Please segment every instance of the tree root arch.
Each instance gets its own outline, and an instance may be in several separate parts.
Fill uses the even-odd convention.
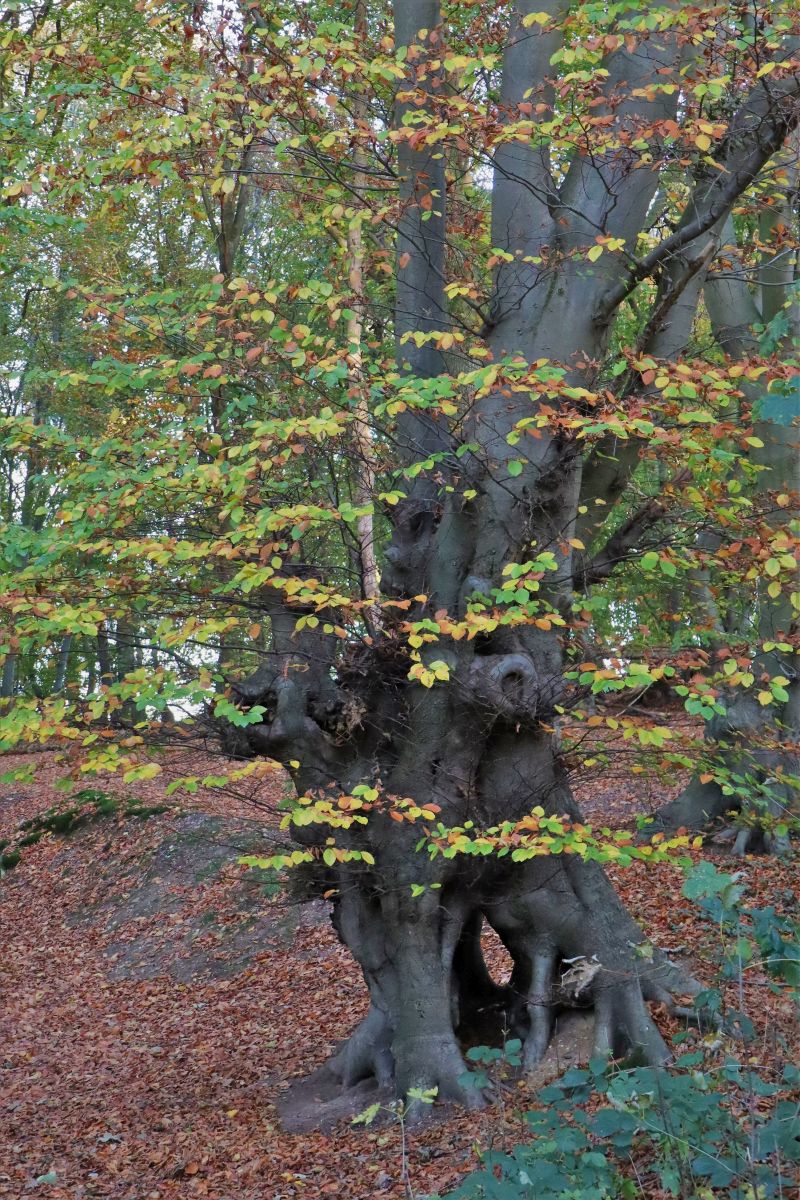
[[[647,1005],[651,1000],[674,1012],[684,1011],[675,998],[694,994],[700,986],[656,950],[642,952],[642,935],[599,867],[561,857],[535,859],[504,875],[502,890],[494,893],[488,884],[476,888],[456,879],[414,897],[401,887],[372,894],[351,885],[336,901],[333,920],[338,933],[360,964],[371,998],[368,1014],[329,1064],[344,1090],[371,1080],[385,1092],[403,1097],[416,1090],[435,1090],[438,1098],[475,1107],[483,1097],[472,1085],[464,1055],[469,1046],[521,1038],[524,1070],[532,1072],[547,1054],[559,1022],[574,1009],[593,1013],[592,1053],[660,1065],[669,1059],[669,1050]],[[512,957],[511,979],[502,984],[493,980],[483,953],[480,933],[484,922],[493,928]]]

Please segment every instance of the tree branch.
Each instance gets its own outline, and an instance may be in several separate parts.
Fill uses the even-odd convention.
[[[636,353],[667,359],[679,355],[684,349],[691,333],[697,306],[710,263],[718,247],[718,236],[713,236],[705,248],[693,260],[677,256],[665,265],[652,315],[646,324],[637,342]],[[640,440],[632,438],[620,445],[616,436],[607,435],[595,448],[584,466],[581,493],[581,505],[586,511],[578,518],[577,535],[588,547],[613,510],[613,502],[621,495],[637,468],[639,461]],[[636,392],[635,382],[629,373],[623,394],[624,399]],[[603,500],[602,509],[594,504],[596,500]],[[575,576],[580,577],[580,565]]]
[[[553,228],[551,209],[558,197],[551,173],[548,150],[520,136],[500,141],[496,146],[492,161],[494,177],[492,200],[492,245],[510,250],[515,256],[515,261],[502,263],[496,268],[492,323],[496,323],[507,312],[520,305],[541,274],[541,268],[522,259],[533,257],[552,236]],[[548,81],[551,58],[563,40],[563,31],[558,28],[569,7],[567,0],[517,0],[512,12],[504,54],[500,106],[503,123],[516,122],[522,115],[520,108],[530,96],[538,103],[553,103],[552,85]],[[522,20],[533,11],[546,12],[551,19],[545,32],[538,25],[528,29]]]
[[[800,74],[796,74],[777,84],[761,80],[733,119],[721,147],[720,161],[723,168],[709,184],[704,181],[696,186],[677,229],[630,269],[625,277],[604,296],[593,317],[598,324],[607,323],[619,305],[633,291],[640,281],[653,273],[657,267],[702,235],[727,216],[736,200],[755,179],[768,161],[782,146],[787,136],[800,123]]]
[[[663,495],[650,498],[613,533],[602,548],[588,563],[579,565],[574,581],[576,590],[585,591],[589,587],[608,578],[617,566],[629,559],[638,547],[643,533],[658,522],[668,510],[669,502]],[[674,492],[689,479],[691,473],[687,470],[676,475],[665,487],[665,493]]]

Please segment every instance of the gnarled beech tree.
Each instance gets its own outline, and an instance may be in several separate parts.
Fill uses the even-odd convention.
[[[570,790],[556,730],[566,698],[565,632],[573,618],[575,597],[607,577],[663,519],[680,484],[609,521],[609,507],[622,492],[640,459],[635,440],[620,454],[611,432],[591,453],[555,422],[535,422],[542,398],[533,393],[527,371],[548,363],[562,370],[547,400],[551,407],[592,387],[606,358],[622,308],[644,279],[658,283],[624,383],[630,398],[646,396],[653,379],[641,362],[675,361],[686,351],[732,209],[779,155],[800,118],[800,77],[787,42],[769,58],[785,65],[727,90],[708,127],[713,159],[686,164],[672,228],[653,227],[660,189],[675,156],[662,144],[685,116],[682,71],[690,76],[702,55],[723,63],[725,21],[733,18],[721,7],[715,43],[696,9],[683,27],[676,6],[636,35],[605,35],[602,68],[586,84],[594,96],[570,149],[549,150],[571,6],[565,0],[520,0],[498,9],[504,40],[488,190],[495,266],[480,332],[492,363],[512,365],[494,385],[478,389],[456,421],[440,406],[413,401],[453,368],[454,325],[449,314],[449,122],[464,120],[448,75],[448,35],[437,0],[395,4],[395,46],[404,50],[405,77],[397,84],[393,136],[401,201],[396,215],[396,361],[408,387],[389,432],[396,467],[414,468],[404,496],[388,510],[388,538],[380,553],[383,623],[345,653],[317,622],[309,630],[301,603],[274,602],[272,655],[255,676],[238,685],[245,704],[264,706],[264,717],[246,730],[249,750],[289,764],[298,792],[314,811],[296,833],[303,846],[326,844],[319,825],[326,800],[339,816],[323,832],[352,855],[343,862],[329,844],[323,886],[333,899],[335,926],[364,971],[370,1012],[333,1062],[345,1087],[371,1076],[403,1094],[415,1086],[467,1101],[458,1031],[493,1003],[524,1037],[524,1061],[531,1068],[545,1052],[560,1008],[593,1005],[596,1050],[660,1061],[668,1055],[648,1007],[692,983],[656,952],[652,959],[636,954],[643,935],[590,854],[501,854],[479,831],[510,825],[523,831],[533,809],[579,823],[580,814]],[[420,826],[476,831],[478,855],[423,852]],[[500,937],[514,960],[508,989],[490,980],[479,947],[485,921]],[[583,963],[582,984],[570,990],[565,964]],[[477,636],[459,634],[459,623],[476,621]],[[505,598],[517,616],[496,618]],[[701,125],[695,139],[701,150],[711,150]],[[522,593],[503,593],[511,573]]]
[[[127,782],[158,773],[146,757],[156,712],[182,703],[240,758],[281,762],[295,783],[286,855],[332,903],[335,927],[363,970],[370,1011],[331,1063],[344,1089],[371,1077],[401,1095],[422,1087],[470,1104],[461,1045],[477,1029],[521,1035],[527,1069],[545,1055],[560,1013],[577,1006],[593,1013],[596,1052],[663,1061],[669,1054],[648,1005],[682,1009],[697,985],[650,945],[603,872],[604,860],[661,851],[584,827],[561,738],[620,726],[608,708],[593,714],[586,698],[666,677],[643,633],[611,643],[615,603],[630,633],[649,623],[651,596],[677,580],[670,626],[708,670],[683,689],[708,733],[701,771],[661,823],[700,824],[752,788],[780,806],[791,799],[800,725],[797,430],[797,133],[800,120],[800,18],[795,1],[641,4],[639,0],[396,1],[393,18],[379,0],[207,4],[82,2],[15,13],[3,37],[3,213],[19,265],[1,280],[13,338],[3,416],[0,748],[64,737],[81,766],[124,770]],[[514,962],[506,985],[492,980],[480,946],[488,924]],[[670,732],[646,721],[625,730],[659,755]]]

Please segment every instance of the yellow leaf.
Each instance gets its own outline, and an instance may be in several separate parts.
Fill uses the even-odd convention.
[[[759,703],[763,706],[769,705],[772,701],[773,698],[771,692],[765,691],[760,691],[758,694],[758,699]]]
[[[551,15],[546,12],[542,11],[528,14],[521,20],[524,27],[529,27],[534,24],[545,25],[551,20]]]
[[[694,140],[696,145],[701,151],[706,152],[711,148],[711,138],[706,134],[698,134]]]
[[[603,254],[603,247],[600,245],[594,245],[587,251],[587,257],[591,262],[595,262]]]
[[[150,763],[130,768],[123,773],[123,782],[129,782],[153,778],[161,773],[161,767],[154,763]]]

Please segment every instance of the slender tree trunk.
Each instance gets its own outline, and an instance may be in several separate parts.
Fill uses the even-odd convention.
[[[253,147],[249,145],[243,149],[236,180],[231,193],[220,192],[216,200],[207,187],[201,193],[206,216],[215,241],[218,268],[226,288],[233,275],[253,197],[253,190],[247,178],[253,162]],[[211,392],[209,420],[211,431],[222,439],[226,435],[225,419],[226,393],[222,385]],[[218,690],[224,691],[232,657],[232,650],[225,640],[227,635],[223,633],[220,637],[216,666],[220,676]],[[252,60],[246,56],[243,66],[248,74],[252,69]],[[220,521],[223,533],[229,528],[229,520],[225,518]]]
[[[91,641],[87,640],[84,647],[84,656],[86,672],[86,695],[90,697],[94,694],[97,679],[96,670],[96,641]]]
[[[375,545],[373,512],[376,460],[370,427],[369,404],[369,382],[364,376],[362,345],[365,309],[364,250],[362,219],[367,209],[356,212],[348,224],[346,252],[349,281],[353,291],[352,314],[347,323],[348,359],[351,398],[355,399],[355,416],[352,426],[355,445],[356,478],[354,492],[354,503],[357,508],[369,508],[370,512],[363,512],[356,518],[356,531],[359,547],[362,593],[367,605],[365,612],[369,626],[374,630],[380,625],[380,610],[374,603],[379,593],[379,574]],[[353,191],[364,203],[368,184],[366,155],[360,140],[368,128],[368,111],[365,98],[359,92],[353,104],[353,120],[355,125]],[[357,0],[354,22],[356,36],[365,48],[367,30],[365,0]]]
[[[66,685],[69,662],[72,644],[72,635],[67,633],[62,640],[59,650],[53,686],[53,694],[58,695],[63,691]]]
[[[134,671],[135,667],[136,628],[129,619],[118,619],[116,626],[116,676],[118,682],[122,682],[126,676]],[[134,700],[124,700],[114,715],[116,723],[128,725],[132,724],[136,718],[136,708]]]
[[[114,674],[108,632],[105,622],[99,624],[96,642],[97,682],[102,690],[112,686],[114,682]],[[107,720],[108,716],[107,712],[101,719],[104,724]]]
[[[13,697],[16,687],[17,663],[17,655],[12,653],[7,656],[3,664],[2,679],[0,682],[0,696],[4,699],[9,699]]]

